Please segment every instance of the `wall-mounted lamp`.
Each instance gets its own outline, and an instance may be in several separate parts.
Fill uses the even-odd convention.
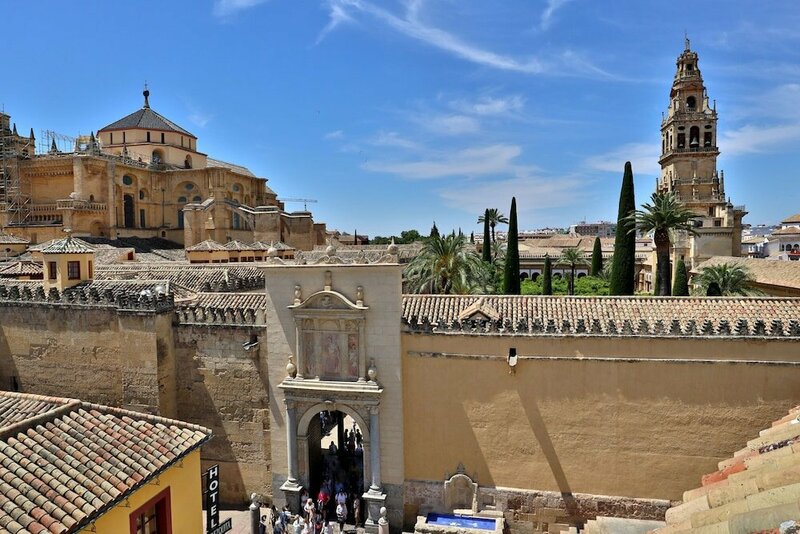
[[[515,374],[515,370],[518,360],[516,348],[510,347],[508,354],[507,361],[509,368],[509,374]]]

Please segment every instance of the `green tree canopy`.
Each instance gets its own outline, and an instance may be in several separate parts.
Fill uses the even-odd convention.
[[[586,263],[585,255],[583,251],[574,247],[563,248],[561,256],[559,259],[559,263],[568,265],[570,268],[570,276],[568,288],[569,295],[574,295],[575,274],[576,268],[579,265],[585,265]]]
[[[496,241],[495,232],[495,227],[499,224],[509,224],[509,219],[504,216],[497,208],[488,208],[483,216],[478,217],[478,223],[488,222],[491,229],[491,235],[492,241]]]
[[[594,242],[591,260],[591,268],[590,275],[594,277],[600,276],[603,270],[603,266],[602,247],[600,237],[596,237]]]
[[[675,278],[672,291],[673,296],[689,296],[688,277],[685,264],[683,260],[679,259],[676,265],[675,274]]]
[[[761,293],[748,286],[754,281],[749,271],[742,265],[731,262],[726,262],[713,265],[707,266],[702,269],[698,278],[698,282],[701,292],[708,295],[716,294],[715,290],[719,289],[719,295],[724,296],[745,295],[756,295]]]
[[[410,291],[416,293],[451,294],[466,294],[485,291],[488,283],[488,271],[466,239],[463,235],[450,234],[446,236],[435,235],[425,239],[422,249],[405,268],[405,276]]]
[[[552,262],[549,255],[546,253],[544,264],[542,278],[542,295],[553,295],[552,276]]]
[[[634,182],[631,163],[626,161],[625,165],[619,200],[617,224],[610,282],[610,295],[633,295],[635,282],[635,233],[630,233],[626,230],[633,225],[628,222],[629,218],[635,211]]]
[[[505,264],[503,280],[503,294],[520,295],[520,267],[518,243],[517,211],[516,206],[516,199],[512,196],[509,224],[508,237],[506,251]]]
[[[651,196],[651,203],[644,203],[641,210],[637,210],[626,222],[629,227],[632,223],[636,226],[629,229],[629,233],[635,233],[636,229],[644,233],[652,233],[656,249],[659,296],[669,296],[671,292],[671,269],[670,262],[671,234],[675,232],[685,232],[689,234],[696,234],[694,227],[695,214],[679,201],[675,195],[670,192],[654,192]]]

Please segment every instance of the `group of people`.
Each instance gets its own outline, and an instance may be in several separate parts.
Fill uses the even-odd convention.
[[[363,475],[363,436],[357,425],[353,424],[352,429],[345,429],[339,436],[341,443],[339,447],[332,441],[323,454],[324,461],[321,466],[321,483],[315,499],[304,488],[300,495],[301,512],[294,516],[286,506],[280,513],[273,505],[271,518],[272,534],[337,534],[333,526],[338,523],[338,534],[344,534],[345,524],[354,524],[356,528],[363,525],[363,506],[361,496],[364,490]],[[327,437],[342,421],[341,414],[323,411],[320,415],[320,423],[322,434]]]
[[[337,534],[334,529],[334,523],[338,523],[339,528],[338,534],[344,534],[346,521],[351,517],[356,528],[363,525],[361,500],[358,494],[347,495],[343,490],[338,492],[333,500],[321,489],[317,503],[310,498],[306,499],[301,513],[294,516],[286,505],[280,513],[273,504],[270,519],[273,534]],[[266,533],[266,516],[262,516],[262,533]],[[336,519],[334,521],[331,516],[331,509]]]

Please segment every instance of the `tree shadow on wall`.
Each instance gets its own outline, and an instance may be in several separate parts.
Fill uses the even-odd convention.
[[[213,432],[212,439],[201,447],[201,460],[204,471],[213,465],[220,464],[220,480],[222,488],[220,499],[223,505],[239,505],[249,501],[241,471],[228,434],[225,429],[224,421],[218,409],[213,396],[206,382],[203,370],[210,373],[214,370],[202,367],[202,360],[198,355],[199,351],[195,341],[187,351],[189,355],[181,366],[186,372],[178,373],[178,418],[182,420],[210,428]]]
[[[577,501],[574,497],[570,486],[554,445],[548,431],[544,420],[538,406],[539,400],[530,388],[518,388],[518,394],[532,430],[539,444],[541,450],[551,470],[565,506],[568,516],[576,519],[580,517]]]

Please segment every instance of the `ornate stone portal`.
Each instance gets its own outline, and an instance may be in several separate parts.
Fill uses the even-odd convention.
[[[299,496],[303,489],[308,487],[311,481],[310,448],[310,426],[316,415],[325,410],[342,412],[352,417],[361,430],[364,440],[364,487],[370,488],[362,495],[368,506],[367,529],[376,532],[381,509],[387,497],[382,488],[380,469],[380,423],[379,412],[382,389],[377,380],[378,371],[372,363],[367,368],[367,348],[365,342],[366,313],[369,308],[364,305],[364,289],[360,286],[356,288],[356,301],[351,301],[343,293],[333,290],[332,273],[325,270],[323,288],[304,299],[302,287],[295,285],[293,302],[288,306],[294,319],[296,331],[295,358],[287,363],[287,376],[278,386],[284,393],[286,412],[288,469],[287,481],[281,487],[291,508],[296,511],[300,509]]]

